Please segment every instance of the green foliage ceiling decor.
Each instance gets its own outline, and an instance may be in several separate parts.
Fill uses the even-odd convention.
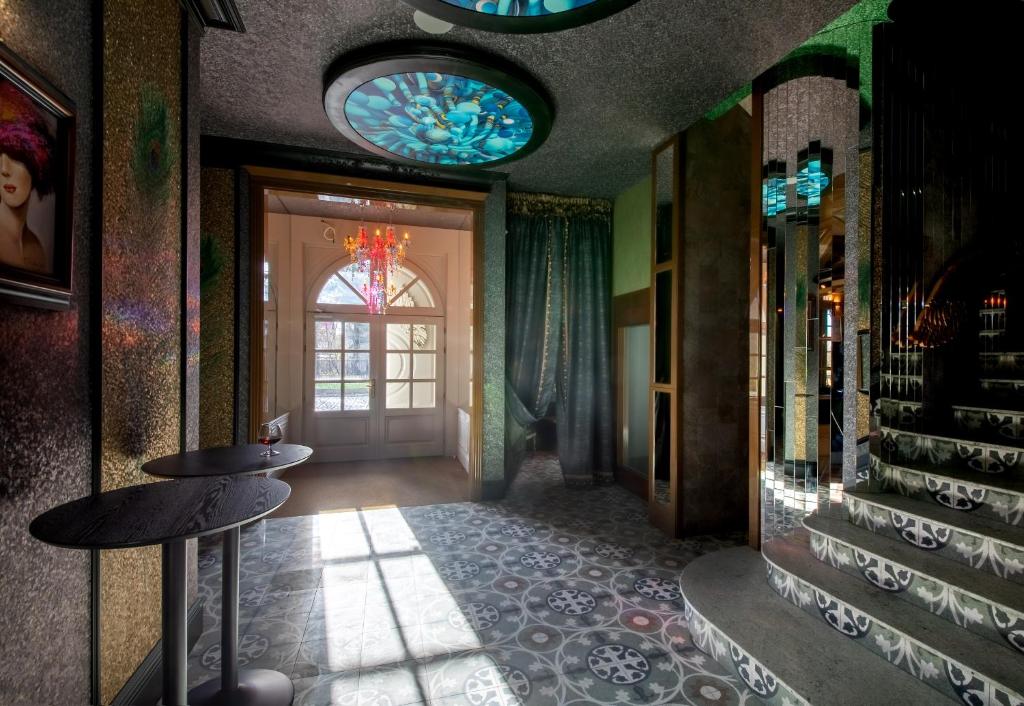
[[[888,21],[887,13],[891,0],[862,0],[849,10],[827,25],[779,62],[780,64],[802,56],[843,53],[856,61],[859,68],[859,81],[862,103],[870,108],[872,101],[872,29],[877,24]],[[709,120],[717,119],[750,94],[752,85],[748,83],[738,89],[704,115]]]

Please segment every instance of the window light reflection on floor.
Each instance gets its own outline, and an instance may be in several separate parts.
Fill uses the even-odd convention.
[[[451,677],[453,664],[458,664],[458,672],[481,674],[481,685],[487,684],[492,695],[501,694],[501,704],[519,704],[514,688],[505,683],[505,671],[483,651],[475,616],[464,614],[397,507],[322,512],[315,519],[312,548],[324,559],[323,573],[310,621],[323,620],[322,664],[331,671],[353,671],[352,679],[332,680],[329,697],[338,700],[358,689],[361,698],[372,698],[372,693],[406,693],[411,701],[427,702],[463,693],[463,684]]]

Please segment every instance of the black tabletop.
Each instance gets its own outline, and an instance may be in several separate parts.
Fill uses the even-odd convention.
[[[194,478],[230,475],[247,475],[283,469],[303,463],[312,455],[312,448],[293,444],[279,444],[273,447],[280,454],[268,457],[259,455],[267,447],[257,444],[244,445],[210,448],[169,455],[149,461],[142,466],[142,471],[150,475],[167,478]]]
[[[78,499],[52,509],[34,519],[29,528],[32,535],[42,541],[62,547],[86,549],[113,549],[152,545],[214,533],[235,527],[273,512],[286,501],[291,488],[282,481],[266,478],[239,478],[221,477],[215,479],[156,482],[128,487]]]

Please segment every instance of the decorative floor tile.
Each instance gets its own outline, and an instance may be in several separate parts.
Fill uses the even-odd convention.
[[[309,517],[265,520],[243,529],[240,598],[244,665],[276,669],[291,676],[296,686],[295,706],[411,706],[417,704],[529,705],[534,706],[654,703],[725,704],[750,703],[755,699],[746,685],[694,647],[675,580],[693,557],[742,542],[742,537],[671,540],[647,523],[645,503],[618,486],[566,490],[555,457],[539,454],[525,462],[505,500],[499,503],[461,503],[410,508],[339,512]],[[190,685],[220,674],[221,543],[215,538],[200,542],[199,594],[205,599],[205,632],[189,658]]]

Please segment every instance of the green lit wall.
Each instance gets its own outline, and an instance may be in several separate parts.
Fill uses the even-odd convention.
[[[613,237],[613,297],[648,287],[650,282],[651,224],[651,177],[646,177],[638,183],[618,195],[614,202]]]

